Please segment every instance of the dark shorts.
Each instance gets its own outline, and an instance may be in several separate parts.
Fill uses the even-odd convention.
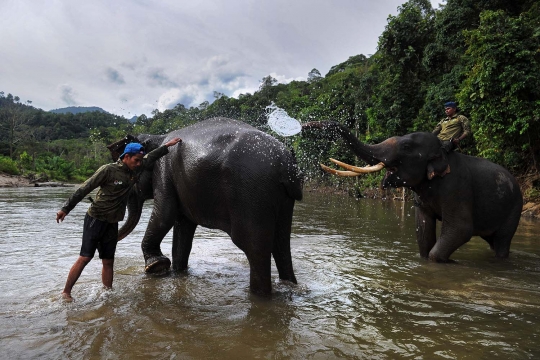
[[[99,220],[92,217],[88,214],[86,214],[84,222],[81,251],[80,252],[80,256],[93,258],[97,248],[100,259],[114,259],[114,256],[118,239],[118,223],[110,223]]]

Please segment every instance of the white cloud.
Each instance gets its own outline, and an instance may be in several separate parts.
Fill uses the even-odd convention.
[[[397,7],[405,1],[399,0],[378,1],[364,0],[319,1],[301,0],[222,1],[214,0],[189,1],[161,0],[152,1],[132,0],[108,1],[104,0],[86,1],[81,0],[36,2],[28,0],[2,2],[3,18],[0,27],[1,91],[20,96],[22,101],[31,100],[35,106],[48,110],[69,105],[99,106],[108,111],[128,117],[172,107],[181,102],[187,106],[197,106],[205,100],[212,101],[214,90],[230,96],[256,91],[262,78],[269,75],[283,83],[306,78],[309,71],[316,67],[324,76],[331,67],[356,54],[373,54],[389,14],[397,14]]]

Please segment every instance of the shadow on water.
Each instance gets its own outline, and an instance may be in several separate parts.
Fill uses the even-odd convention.
[[[306,193],[304,201],[296,204],[291,243],[294,266],[299,285],[280,282],[274,265],[272,271],[274,292],[270,301],[249,294],[249,268],[246,258],[223,232],[199,228],[197,232],[187,272],[162,276],[144,275],[140,243],[150,211],[147,206],[136,230],[118,245],[114,289],[106,292],[100,285],[100,262],[95,260],[88,265],[73,291],[76,302],[65,305],[59,297],[67,272],[78,254],[85,206],[80,204],[60,226],[53,221],[56,210],[72,190],[62,189],[32,190],[0,189],[0,251],[4,256],[0,268],[3,275],[0,279],[0,352],[12,358],[140,358],[145,357],[175,359],[284,358],[303,359],[351,358],[385,359],[406,358],[513,359],[534,358],[540,355],[537,326],[540,315],[540,273],[539,222],[522,221],[513,242],[510,259],[498,261],[483,239],[474,238],[453,255],[456,264],[434,264],[419,258],[414,238],[414,209],[411,203],[362,199]],[[165,253],[171,252],[170,234],[161,246]]]

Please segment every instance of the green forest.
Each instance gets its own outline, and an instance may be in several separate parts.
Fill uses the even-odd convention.
[[[241,120],[277,137],[293,149],[308,181],[324,182],[329,184],[352,180],[335,179],[322,173],[317,164],[331,156],[350,163],[358,161],[340,142],[322,135],[281,138],[267,127],[266,107],[273,103],[301,122],[323,120],[338,121],[354,131],[363,142],[376,143],[390,137],[416,131],[431,131],[444,116],[444,101],[458,101],[460,113],[468,117],[471,123],[472,135],[463,147],[465,153],[486,158],[507,168],[528,185],[523,194],[529,199],[540,197],[540,4],[537,0],[447,0],[442,7],[434,11],[429,0],[410,0],[399,7],[397,16],[389,16],[384,32],[379,37],[377,52],[372,55],[353,55],[346,62],[333,66],[324,77],[317,69],[310,70],[306,80],[282,84],[270,76],[261,79],[258,91],[232,98],[215,91],[215,101],[188,108],[181,104],[162,112],[154,109],[150,118],[142,114],[133,124],[123,117],[97,111],[74,114],[56,114],[32,107],[31,100],[22,101],[19,97],[6,92],[0,92],[0,171],[65,181],[82,181],[110,159],[106,145],[126,135],[143,133],[162,134],[214,116],[225,116]],[[363,178],[354,185],[362,188],[379,185],[376,175]]]

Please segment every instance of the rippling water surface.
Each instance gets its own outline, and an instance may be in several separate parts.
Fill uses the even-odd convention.
[[[294,266],[299,285],[281,283],[273,264],[274,294],[270,301],[249,295],[248,261],[223,232],[199,228],[196,233],[188,271],[181,274],[158,277],[144,275],[140,243],[152,205],[147,203],[141,222],[131,235],[119,243],[116,256],[114,290],[102,290],[100,277],[101,265],[97,258],[88,265],[73,290],[74,303],[64,304],[59,297],[69,269],[78,256],[84,214],[88,204],[79,204],[61,225],[55,223],[55,213],[74,188],[28,189],[0,189],[0,358],[96,358],[113,359],[147,357],[166,359],[308,358],[313,359],[352,358],[383,359],[527,359],[540,357],[540,223],[522,221],[513,242],[510,259],[498,262],[484,240],[475,238],[452,255],[457,264],[432,264],[418,257],[414,235],[414,210],[411,203],[362,199],[358,201],[345,196],[305,193],[305,200],[296,204],[291,244]],[[164,253],[170,253],[172,239],[169,234],[162,245]]]

